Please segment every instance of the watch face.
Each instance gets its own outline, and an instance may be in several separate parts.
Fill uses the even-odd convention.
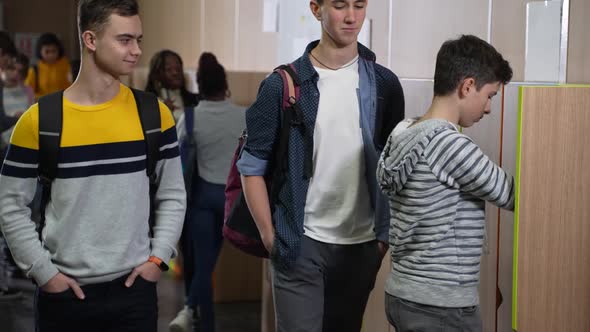
[[[166,263],[162,262],[161,262],[159,267],[161,267],[159,268],[163,271],[167,271],[169,270],[169,266]]]
[[[151,256],[148,260],[149,261],[157,265],[161,271],[167,271],[169,270],[169,266],[163,261],[156,257]]]

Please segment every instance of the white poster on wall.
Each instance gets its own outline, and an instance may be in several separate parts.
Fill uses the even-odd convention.
[[[525,70],[524,77],[525,81],[538,82],[557,82],[559,79],[561,32],[561,1],[544,1],[540,2],[531,2],[527,3],[526,12],[526,36],[525,59]]]
[[[263,7],[263,32],[278,32],[279,6],[279,0],[264,0]]]
[[[321,34],[321,28],[318,21],[311,13],[308,3],[303,1],[281,0],[279,7],[278,56],[278,63],[288,63],[293,61],[304,53],[305,48],[309,42],[320,38]]]

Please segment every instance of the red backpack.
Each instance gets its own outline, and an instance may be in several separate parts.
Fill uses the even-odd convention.
[[[268,258],[269,254],[263,244],[257,227],[247,205],[243,194],[240,175],[236,165],[247,137],[246,130],[240,138],[239,143],[233,158],[225,189],[225,198],[223,237],[245,253],[260,257]],[[274,71],[281,76],[283,83],[283,96],[280,134],[278,142],[273,150],[273,159],[269,165],[269,171],[265,177],[269,198],[269,202],[272,209],[287,170],[288,150],[289,138],[291,127],[303,125],[303,115],[298,103],[300,92],[300,83],[293,64],[279,66]]]

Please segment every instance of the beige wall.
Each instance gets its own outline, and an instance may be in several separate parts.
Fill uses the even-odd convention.
[[[200,17],[203,21],[201,33],[203,39],[201,45],[202,50],[214,53],[226,69],[237,71],[270,71],[277,66],[277,33],[262,31],[263,0],[203,0],[204,14]]]
[[[492,21],[491,42],[497,49],[510,63],[513,69],[513,81],[524,81],[524,75],[525,54],[526,8],[526,4],[529,0],[494,0],[492,8]]]
[[[200,0],[169,0],[165,1],[143,0],[138,0],[143,24],[144,38],[142,46],[143,54],[139,66],[147,65],[151,56],[161,48],[170,48],[178,52],[189,67],[195,67],[197,58],[200,53],[200,19]],[[5,29],[11,33],[20,32],[32,32],[37,33],[54,32],[63,40],[67,56],[71,58],[79,58],[79,48],[76,18],[76,0],[3,0]]]
[[[277,34],[262,32],[261,22],[263,0],[139,0],[144,32],[143,55],[139,66],[146,66],[154,53],[163,48],[171,48],[182,56],[188,68],[195,68],[200,51],[210,51],[215,53],[228,70],[251,71],[269,71],[277,65]],[[488,35],[489,0],[448,0],[443,2],[436,0],[380,0],[370,2],[367,16],[373,21],[371,45],[380,63],[386,65],[391,61],[391,67],[400,77],[413,78],[432,78],[436,53],[442,42],[463,33],[471,33],[486,39]],[[71,57],[79,57],[75,15],[75,0],[4,0],[5,28],[11,32],[38,32],[53,31],[63,38],[67,55]],[[491,42],[510,62],[514,71],[514,81],[522,81],[524,77],[525,25],[525,5],[528,0],[492,0]],[[590,83],[590,65],[586,59],[590,59],[590,24],[586,19],[590,14],[590,2],[586,0],[571,0],[570,29],[568,59],[568,83]],[[392,37],[388,34],[392,23]]]
[[[4,28],[11,33],[40,33],[51,32],[56,33],[63,43],[65,48],[66,54],[69,58],[79,58],[79,46],[77,33],[76,12],[76,0],[6,0],[2,1],[4,8]]]
[[[488,25],[488,0],[448,0],[444,1],[436,0],[393,0],[392,16],[393,28],[392,35],[391,68],[399,77],[410,78],[433,78],[434,72],[436,55],[441,44],[448,39],[455,38],[461,34],[473,34],[483,39],[487,39]]]
[[[570,0],[570,15],[569,38],[567,81],[569,83],[590,83],[590,20],[587,19],[590,15],[590,1],[586,0]]]
[[[274,32],[263,32],[263,26],[262,22],[263,18],[263,0],[241,0],[239,3],[239,9],[237,45],[239,52],[235,59],[234,70],[261,71],[268,72],[279,65],[277,61],[278,33]]]
[[[234,68],[234,62],[235,40],[234,36],[235,26],[235,17],[236,11],[235,4],[235,0],[200,0],[205,2],[202,5],[204,11],[201,17],[203,21],[201,35],[203,36],[202,47],[202,51],[211,52],[215,54],[220,62],[228,69]]]
[[[180,54],[184,62],[186,67],[196,67],[197,60],[200,53],[200,28],[199,24],[200,10],[200,0],[168,0],[164,1],[144,0],[138,0],[140,7],[140,14],[142,19],[144,36],[142,46],[143,54],[140,61],[140,66],[147,66],[152,56],[161,49],[168,48]]]
[[[371,1],[367,10],[367,18],[371,20],[372,24],[371,43],[371,48],[375,53],[377,58],[377,62],[384,66],[388,66],[388,61],[390,52],[389,45],[389,26],[390,2],[383,0]]]

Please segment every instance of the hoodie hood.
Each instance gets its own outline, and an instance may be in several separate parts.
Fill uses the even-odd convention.
[[[429,119],[413,125],[417,121],[417,117],[412,119],[407,119],[399,123],[390,135],[385,146],[380,158],[377,169],[377,178],[381,189],[385,194],[389,195],[397,193],[403,189],[408,178],[412,173],[425,149],[434,135],[442,130],[452,130],[457,131],[456,127],[448,121],[439,119]]]

